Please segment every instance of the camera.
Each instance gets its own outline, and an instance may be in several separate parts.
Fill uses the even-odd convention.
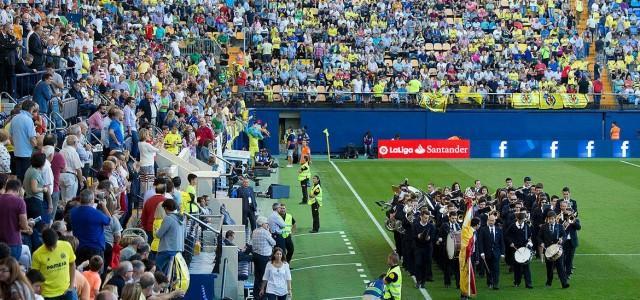
[[[97,191],[95,194],[95,197],[94,202],[97,203],[98,203],[105,200],[105,192],[101,191]]]

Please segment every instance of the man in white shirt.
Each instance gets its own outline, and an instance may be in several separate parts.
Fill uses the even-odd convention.
[[[60,152],[64,157],[66,168],[60,173],[60,180],[61,198],[63,202],[69,201],[75,197],[79,188],[81,183],[83,183],[85,179],[82,175],[82,163],[76,148],[79,139],[74,135],[68,135]]]

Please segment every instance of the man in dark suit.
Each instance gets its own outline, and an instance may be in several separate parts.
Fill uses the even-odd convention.
[[[144,120],[144,123],[155,125],[152,115],[152,109],[151,107],[153,99],[151,95],[148,92],[141,100],[138,106],[137,110],[143,112],[143,115],[141,116],[141,120]]]
[[[487,274],[487,285],[495,290],[499,290],[499,268],[500,258],[504,256],[505,248],[502,228],[496,226],[496,215],[488,215],[487,226],[481,227],[478,233],[478,246],[477,251],[480,252],[480,258],[485,262],[480,262],[483,266],[488,267]]]
[[[434,224],[430,220],[430,215],[429,210],[425,208],[420,213],[420,218],[414,221],[412,232],[415,244],[415,266],[416,286],[419,288],[425,288],[425,281],[433,281],[432,276],[432,260],[433,246],[432,242],[436,237],[436,230]]]
[[[15,67],[17,59],[17,47],[20,45],[14,36],[11,23],[6,23],[8,24],[0,26],[0,91],[9,93],[12,97],[16,97],[15,93],[16,91],[16,84]]]
[[[577,216],[578,212],[577,201],[573,199],[571,199],[570,191],[569,187],[565,187],[562,189],[563,197],[563,201],[568,201],[570,205],[569,207],[573,210],[573,211]],[[560,205],[560,203],[558,203],[558,208]]]
[[[444,283],[445,287],[450,287],[451,283],[451,276],[452,272],[455,276],[456,282],[456,287],[459,288],[460,275],[459,274],[459,262],[457,257],[450,259],[446,250],[447,238],[450,232],[455,232],[461,230],[461,226],[457,221],[457,212],[449,212],[449,220],[443,222],[439,229],[439,236],[436,245],[445,248],[442,252],[444,264]]]
[[[577,231],[581,230],[581,226],[580,221],[574,214],[573,210],[569,207],[570,203],[566,201],[562,201],[560,206],[563,214],[563,226],[565,230],[566,235],[563,244],[563,252],[565,270],[568,280],[572,274],[573,266],[573,259],[575,255],[575,251],[578,246],[578,238]]]
[[[541,243],[541,249],[545,249],[554,244],[558,244],[562,245],[562,243],[566,234],[562,225],[556,222],[556,212],[550,211],[547,215],[547,223],[543,225],[538,233],[538,237]],[[564,257],[561,255],[557,260],[553,261],[545,259],[547,275],[546,286],[550,288],[553,278],[553,269],[556,268],[563,289],[569,287],[565,273],[564,262]]]
[[[246,226],[248,221],[252,232],[256,227],[256,219],[255,214],[257,210],[257,205],[254,191],[249,185],[249,180],[245,178],[242,182],[242,187],[238,189],[238,197],[242,198],[243,204],[242,215],[242,224]]]
[[[27,35],[28,39],[27,43],[28,49],[28,54],[32,55],[34,59],[30,67],[31,69],[44,70],[44,46],[41,38],[42,30],[42,25],[38,24],[34,26],[34,30]]]
[[[525,221],[527,213],[521,212],[516,215],[516,223],[512,224],[507,230],[506,235],[506,243],[509,248],[516,250],[523,247],[527,247],[531,248],[533,246],[532,237],[532,228]],[[523,274],[524,276],[526,288],[531,289],[533,288],[529,263],[521,264],[514,261],[513,271],[514,269],[514,284],[517,288],[520,285]]]

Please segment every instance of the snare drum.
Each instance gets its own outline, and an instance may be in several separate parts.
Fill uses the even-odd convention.
[[[449,259],[453,259],[458,257],[461,247],[461,232],[459,231],[457,232],[451,232],[447,237],[447,241],[446,246],[447,252]]]
[[[562,247],[558,244],[554,244],[545,249],[545,256],[547,260],[551,261],[555,261],[561,257],[563,253],[563,251]]]
[[[533,258],[533,251],[530,249],[526,247],[520,247],[515,251],[514,255],[514,259],[517,263],[522,264],[528,264]]]

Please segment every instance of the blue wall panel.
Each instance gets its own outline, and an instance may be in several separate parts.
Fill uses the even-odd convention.
[[[362,138],[366,131],[370,130],[376,140],[380,138],[385,138],[390,139],[396,134],[400,134],[403,139],[416,139],[423,138],[426,134],[426,119],[427,113],[423,111],[397,111],[393,114],[387,111],[331,111],[327,110],[323,111],[300,111],[301,125],[307,126],[311,141],[311,148],[313,152],[321,152],[326,153],[326,139],[322,132],[326,127],[330,134],[331,153],[337,153],[350,143],[352,143],[359,147],[362,146]]]
[[[300,124],[308,128],[311,141],[311,148],[314,153],[326,153],[325,137],[322,131],[326,128],[330,131],[331,153],[340,153],[349,142],[361,147],[363,134],[370,129],[375,139],[391,139],[396,134],[400,134],[402,139],[444,139],[454,135],[473,140],[561,140],[598,140],[607,139],[611,121],[615,119],[622,128],[622,139],[634,139],[638,137],[637,132],[640,128],[640,112],[572,111],[516,111],[512,110],[496,111],[453,111],[443,114],[417,110],[385,110],[327,109],[300,109]],[[267,147],[274,153],[278,153],[277,127],[279,119],[279,109],[256,109],[251,111],[255,117],[269,123],[273,136],[266,141]]]

